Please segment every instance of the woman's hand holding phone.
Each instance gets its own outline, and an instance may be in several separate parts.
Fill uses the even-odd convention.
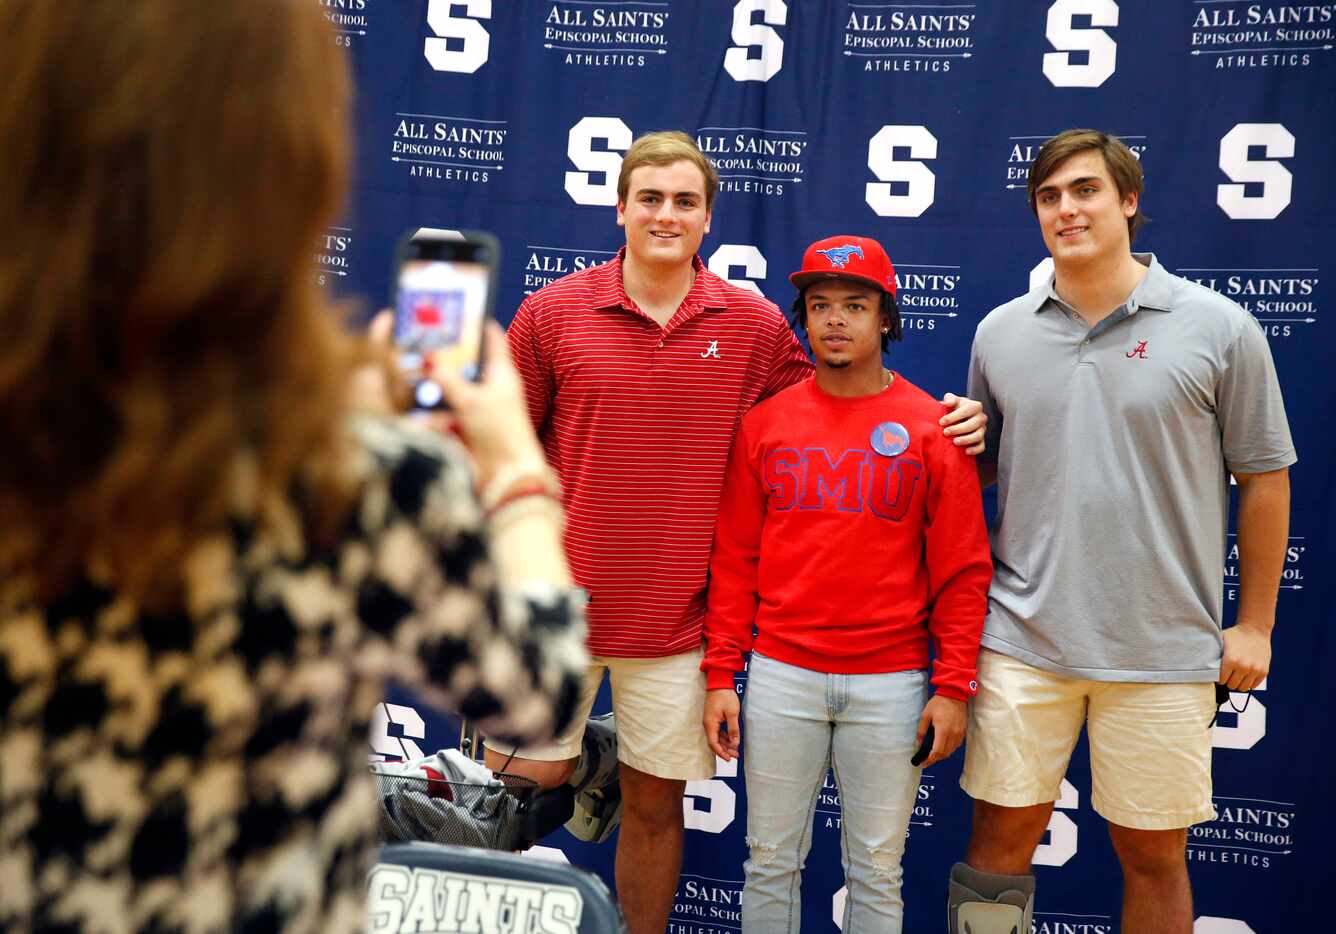
[[[549,476],[544,456],[528,415],[522,380],[512,361],[504,331],[493,321],[488,321],[482,335],[487,364],[479,381],[471,381],[456,373],[440,373],[438,382],[449,409],[414,411],[411,417],[444,434],[458,435],[473,458],[478,488],[485,491],[493,481],[506,475],[525,479],[536,475]],[[503,581],[545,581],[560,586],[570,586],[570,576],[561,542],[560,509],[533,512],[492,531],[493,556]],[[384,367],[355,381],[352,394],[367,394],[361,405],[363,412],[387,409],[395,395]],[[393,317],[387,310],[374,318],[368,335],[373,344],[390,347]]]
[[[413,417],[443,434],[459,435],[474,459],[480,488],[503,468],[512,465],[544,463],[544,457],[528,416],[521,378],[512,361],[504,331],[494,322],[488,321],[483,338],[488,363],[479,382],[468,380],[457,374],[444,372],[437,376],[449,408],[430,411],[415,411]],[[355,370],[350,393],[353,407],[359,411],[386,414],[401,410],[408,394],[401,378],[398,386],[391,386],[394,376],[387,366],[373,363]],[[367,333],[370,344],[389,353],[392,348],[393,313],[385,309],[372,320]]]

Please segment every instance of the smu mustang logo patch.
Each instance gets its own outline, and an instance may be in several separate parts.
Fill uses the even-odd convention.
[[[903,453],[908,449],[910,442],[909,434],[901,424],[892,421],[879,424],[871,433],[870,442],[873,449],[879,454],[889,457],[894,457]]]
[[[851,255],[856,255],[861,259],[865,258],[861,247],[854,245],[846,245],[823,250],[817,250],[816,253],[826,256],[834,268],[845,268]]]

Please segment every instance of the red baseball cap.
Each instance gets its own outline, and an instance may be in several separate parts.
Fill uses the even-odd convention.
[[[893,266],[886,252],[877,240],[866,237],[843,235],[825,238],[810,245],[804,253],[802,268],[789,276],[790,282],[800,290],[820,280],[843,278],[852,279],[871,285],[894,296],[896,289]]]

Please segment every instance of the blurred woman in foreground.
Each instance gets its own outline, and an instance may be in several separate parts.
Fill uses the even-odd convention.
[[[349,85],[344,58],[312,0],[148,0],[65,3],[0,0],[0,140],[0,690],[0,929],[21,930],[361,930],[365,870],[373,853],[374,801],[366,770],[368,722],[388,674],[435,691],[490,733],[533,742],[567,724],[584,664],[583,627],[559,544],[560,512],[499,331],[491,334],[489,374],[480,385],[447,385],[478,470],[474,478],[459,445],[395,419],[351,415],[345,402],[361,346],[340,333],[310,270],[317,237],[335,218],[346,182]]]

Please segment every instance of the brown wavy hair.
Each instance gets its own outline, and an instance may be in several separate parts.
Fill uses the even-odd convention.
[[[0,54],[7,75],[0,87],[0,434],[0,576],[40,599],[50,600],[95,562],[108,568],[114,586],[149,603],[180,600],[179,566],[189,547],[227,522],[231,471],[243,454],[256,469],[260,495],[299,493],[308,533],[326,536],[338,524],[346,499],[340,426],[348,371],[356,354],[313,280],[318,236],[337,216],[347,182],[349,84],[344,55],[312,0],[235,0],[202,6],[195,0],[0,1]]]

